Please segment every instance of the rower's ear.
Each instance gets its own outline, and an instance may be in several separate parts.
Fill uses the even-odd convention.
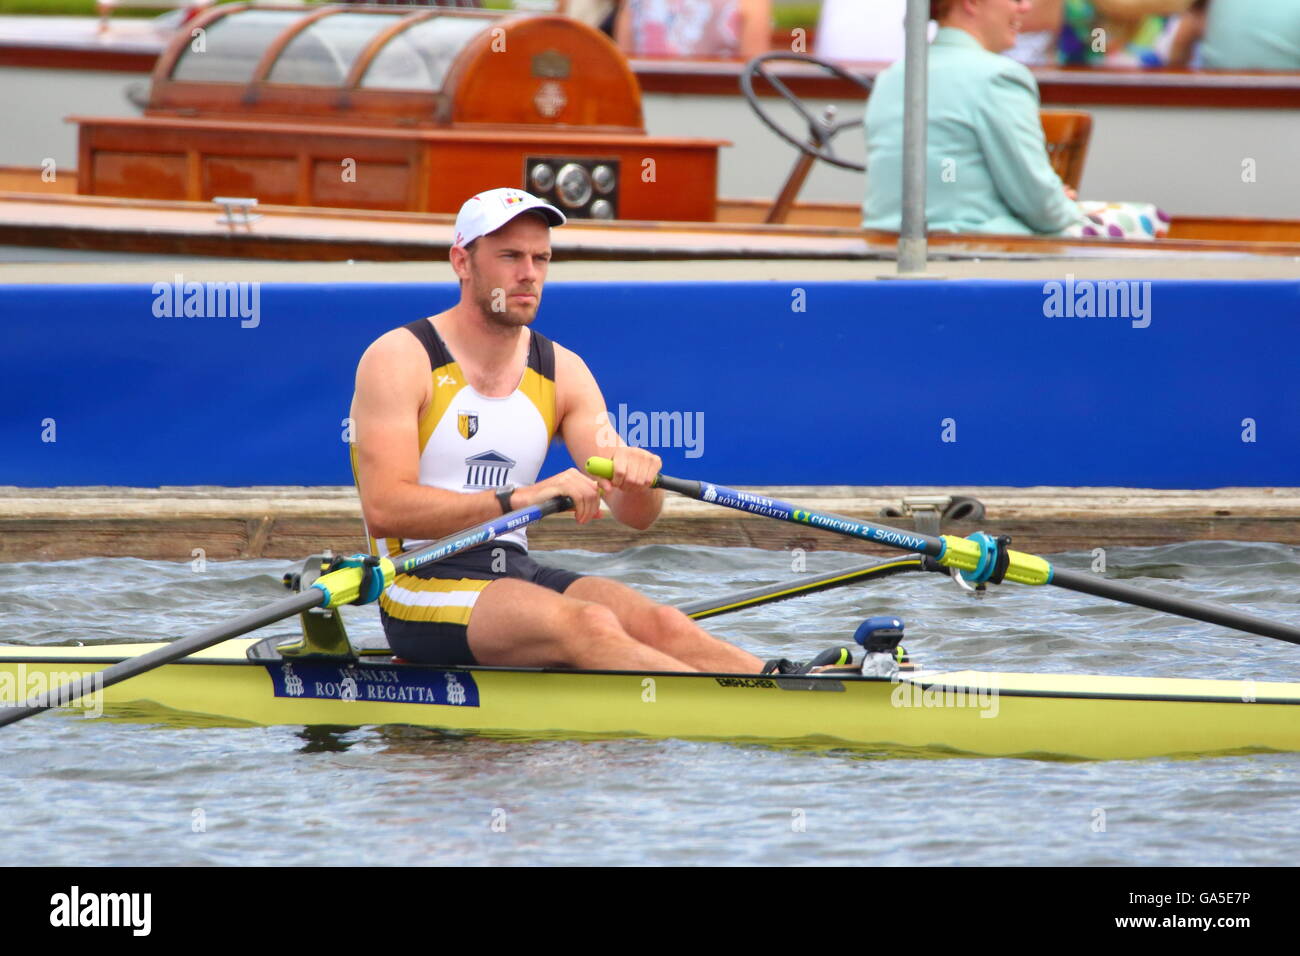
[[[462,283],[467,280],[470,276],[472,250],[474,242],[467,247],[453,245],[449,251],[449,260],[454,272]]]

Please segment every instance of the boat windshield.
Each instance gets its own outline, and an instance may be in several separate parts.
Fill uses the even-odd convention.
[[[362,88],[397,90],[402,89],[441,90],[448,70],[473,36],[489,25],[477,17],[442,16],[416,23],[390,40],[377,55],[361,81]]]
[[[249,82],[268,45],[287,28],[304,16],[301,10],[248,9],[223,16],[208,25],[192,39],[177,62],[171,74],[173,80],[203,82],[242,83]]]
[[[402,20],[406,14],[381,14],[337,13],[316,21],[296,36],[275,61],[268,78],[271,83],[342,87],[357,58],[375,36]]]

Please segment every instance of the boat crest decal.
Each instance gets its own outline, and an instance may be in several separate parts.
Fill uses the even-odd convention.
[[[479,689],[470,672],[436,669],[393,667],[306,661],[286,661],[275,665],[266,665],[275,697],[333,700],[348,702],[377,702],[479,707]]]

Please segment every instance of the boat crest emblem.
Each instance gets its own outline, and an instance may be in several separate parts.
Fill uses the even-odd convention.
[[[285,663],[282,667],[284,678],[284,685],[286,695],[295,697],[304,695],[304,684],[301,678],[294,674],[292,663]]]
[[[705,484],[705,489],[701,499],[706,502],[714,502],[717,498],[717,493],[715,487],[710,484]]]
[[[533,76],[541,78],[558,79],[565,79],[569,78],[572,68],[571,58],[558,50],[552,49],[547,49],[533,56],[531,63],[531,68]]]
[[[460,683],[456,674],[447,672],[446,677],[448,703],[454,705],[464,705],[467,698],[466,692],[464,686]]]
[[[539,114],[548,119],[556,117],[564,108],[567,104],[567,98],[561,85],[553,80],[548,80],[541,85],[534,97],[533,102]]]

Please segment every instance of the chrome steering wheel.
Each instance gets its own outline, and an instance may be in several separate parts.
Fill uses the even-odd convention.
[[[867,93],[872,89],[872,81],[854,74],[834,63],[818,59],[806,54],[776,51],[760,55],[747,63],[740,79],[741,90],[749,105],[765,125],[778,136],[812,158],[819,159],[841,168],[861,172],[865,171],[865,165],[841,158],[835,154],[832,143],[835,136],[847,129],[863,126],[863,116],[837,122],[835,106],[827,105],[821,118],[815,117],[800,99],[777,77],[767,71],[766,64],[775,61],[791,61],[814,66],[829,74],[858,85]],[[807,139],[801,140],[781,126],[762,105],[754,88],[755,77],[760,77],[776,90],[808,124]]]

